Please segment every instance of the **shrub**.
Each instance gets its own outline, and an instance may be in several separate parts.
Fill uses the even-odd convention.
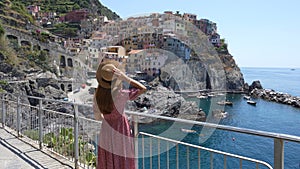
[[[0,38],[4,35],[5,31],[0,22]]]
[[[26,130],[24,131],[24,135],[25,135],[30,138],[34,140],[39,140],[39,134],[37,130]]]
[[[47,147],[51,148],[55,151],[60,153],[63,155],[68,156],[72,156],[75,154],[74,149],[74,142],[75,140],[72,128],[61,128],[59,133],[57,134],[56,134],[52,132],[44,135],[43,142],[43,143],[47,144]],[[85,150],[84,148],[87,143],[82,139],[81,135],[78,140],[80,161],[86,163],[87,165],[96,166],[96,156],[92,150]]]

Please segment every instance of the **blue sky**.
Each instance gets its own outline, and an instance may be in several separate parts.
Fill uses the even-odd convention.
[[[151,13],[155,12],[162,13],[167,10],[198,14],[198,19],[205,18],[217,23],[219,33],[226,41],[229,45],[229,51],[233,56],[239,67],[289,67],[300,68],[300,32],[300,9],[300,0],[251,0],[246,1],[242,0],[217,0],[213,1],[209,0],[146,0],[100,0],[101,3],[115,12],[123,18],[146,13]]]

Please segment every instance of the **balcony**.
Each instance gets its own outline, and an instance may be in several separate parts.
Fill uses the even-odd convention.
[[[300,137],[296,136],[247,129],[203,122],[153,115],[136,112],[126,111],[132,125],[135,139],[135,154],[138,160],[136,160],[136,168],[188,168],[220,168],[218,166],[222,166],[222,168],[230,168],[231,163],[234,161],[238,163],[238,168],[267,168],[284,169],[284,153],[285,141],[297,143],[300,144]],[[39,149],[45,149],[66,159],[73,163],[73,168],[95,168],[97,156],[97,137],[100,131],[101,121],[96,121],[92,119],[93,115],[93,111],[91,106],[56,100],[35,97],[6,94],[0,94],[1,102],[1,112],[0,120],[4,128],[15,131],[20,139],[29,138],[33,140],[39,147]],[[181,129],[181,133],[184,136],[197,132],[191,127],[204,127],[216,130],[221,130],[240,133],[248,135],[253,138],[258,137],[265,137],[274,140],[274,147],[273,166],[261,160],[221,151],[206,147],[200,144],[190,143],[182,140],[176,133],[176,131],[168,128],[170,134],[154,134],[143,129],[144,123],[150,121],[161,121],[176,124],[175,126],[186,126]],[[28,99],[31,104],[33,105],[28,105]]]

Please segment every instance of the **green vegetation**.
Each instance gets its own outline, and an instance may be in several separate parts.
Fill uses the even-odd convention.
[[[0,93],[4,92],[3,87],[3,86],[7,86],[8,84],[9,83],[5,80],[0,80]]]
[[[101,4],[99,0],[11,0],[10,6],[1,1],[0,6],[0,10],[9,11],[4,13],[2,17],[7,19],[8,24],[14,27],[23,27],[28,21],[31,23],[35,23],[32,15],[28,13],[27,9],[26,7],[30,5],[36,5],[40,7],[40,12],[55,12],[60,17],[65,15],[69,12],[74,11],[72,10],[87,9],[89,13],[88,17],[93,18],[100,15],[109,17],[107,19],[115,20],[121,18],[117,14]],[[68,23],[64,24],[57,24],[50,28],[50,25],[45,24],[44,27],[50,29],[48,30],[57,35],[62,36],[66,38],[72,37],[76,37],[77,33],[80,28],[79,23]],[[11,11],[13,13],[15,12],[21,16],[15,17],[10,16]]]
[[[0,22],[0,38],[4,35],[5,31]]]
[[[8,82],[4,80],[0,80],[0,85],[8,85]]]
[[[36,39],[42,42],[47,43],[50,41],[54,41],[53,40],[54,37],[50,34],[46,32],[37,33],[36,31],[31,31],[31,35]]]
[[[74,142],[75,140],[72,128],[61,128],[59,134],[56,134],[52,132],[48,133],[43,136],[43,143],[47,145],[48,148],[53,148],[53,150],[63,155],[68,156],[72,156],[75,154],[74,149]],[[83,141],[82,137],[79,137],[79,152],[80,162],[83,162],[91,166],[96,166],[96,157],[95,153],[88,149],[85,149],[85,147],[88,143]],[[38,130],[27,130],[23,132],[26,136],[34,140],[39,140],[39,137]]]
[[[216,47],[217,52],[228,52],[228,45],[229,44],[225,43],[225,39],[221,39],[220,41],[221,43],[220,47]]]
[[[5,62],[10,64],[13,65],[18,65],[20,61],[19,60],[19,59],[16,54],[14,49],[10,46],[9,42],[5,40],[5,38],[0,36],[0,54],[4,56],[4,60]]]
[[[11,10],[13,10],[17,12],[23,16],[29,21],[32,23],[34,22],[34,20],[32,16],[27,12],[27,10],[22,2],[19,2],[14,0],[12,1]]]
[[[54,34],[59,35],[65,37],[72,37],[77,35],[77,30],[79,29],[79,25],[78,24],[66,23],[61,23],[54,25],[54,27],[49,29],[49,31],[53,32]]]
[[[92,10],[94,15],[104,15],[113,20],[121,18],[117,15],[117,14],[101,4],[98,0],[11,0],[14,2],[18,2],[23,4],[26,6],[33,5],[37,5],[41,6],[41,10],[45,12],[49,12],[49,11],[58,13],[61,15],[71,11],[74,10],[86,8],[87,9],[91,9],[91,6],[95,6],[94,10],[93,8]]]
[[[60,153],[66,156],[71,156],[75,154],[74,149],[74,142],[75,140],[72,128],[61,128],[59,134],[56,134],[52,132],[44,135],[43,140],[44,143],[48,145],[49,148],[53,148],[54,150],[55,151]],[[80,136],[78,141],[79,145],[79,151],[80,161],[85,163],[89,165],[96,166],[96,157],[93,151],[85,148],[88,143],[84,141],[83,140],[81,136]]]
[[[31,139],[34,140],[39,140],[39,134],[37,130],[26,130],[22,133]]]
[[[49,59],[48,61],[49,56],[48,52],[43,50],[30,51],[30,49],[29,49],[25,47],[24,47],[25,49],[24,50],[25,55],[30,62],[32,66],[37,65],[44,70],[48,70],[51,71],[51,68],[49,64]]]

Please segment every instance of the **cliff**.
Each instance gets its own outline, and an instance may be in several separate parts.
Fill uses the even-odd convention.
[[[227,53],[219,53],[219,56],[223,63],[224,68],[226,77],[226,89],[230,91],[232,90],[237,91],[243,91],[244,85],[245,83],[243,75],[240,69],[236,63],[233,57],[230,53],[226,52]]]
[[[181,90],[182,91],[210,90],[225,90],[230,92],[233,91],[243,92],[245,84],[242,72],[236,63],[232,55],[227,51],[225,52],[215,52],[214,56],[206,54],[200,57],[194,57],[185,63],[181,60],[171,61],[163,68],[159,78],[162,83],[165,87],[171,88],[177,91]]]

